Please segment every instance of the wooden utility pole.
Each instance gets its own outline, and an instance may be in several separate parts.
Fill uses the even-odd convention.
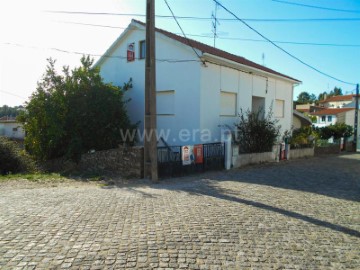
[[[156,182],[158,181],[157,150],[157,139],[156,116],[156,81],[155,46],[155,0],[146,0],[146,59],[145,66],[146,64],[145,77],[145,121],[144,130],[145,134],[144,139],[144,176],[151,178],[152,181]]]

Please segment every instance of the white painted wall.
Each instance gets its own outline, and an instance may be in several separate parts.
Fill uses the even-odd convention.
[[[325,118],[325,121],[322,120],[323,115],[318,115],[315,117],[317,118],[317,122],[315,123],[314,124],[315,127],[323,127],[335,124],[337,121],[338,120],[337,115],[331,115],[331,116],[331,121],[328,120],[328,116],[330,116],[330,115],[325,115],[324,114]]]
[[[338,122],[340,123],[344,123],[353,127],[354,127],[355,114],[355,110],[353,110],[344,112],[338,114]],[[359,111],[359,116],[360,114],[360,109]],[[360,119],[359,120],[360,122]]]
[[[157,121],[158,133],[162,135],[169,145],[183,145],[193,142],[200,142],[200,136],[196,130],[199,130],[200,120],[200,95],[199,93],[200,83],[199,79],[200,75],[200,62],[177,62],[173,63],[158,61],[156,63],[156,87],[157,91],[173,90],[175,95],[174,104],[174,114],[170,115],[157,115]],[[133,88],[126,93],[126,98],[132,99],[127,105],[128,112],[132,122],[135,123],[140,121],[139,130],[143,134],[144,116],[145,66],[145,59],[137,60],[128,63],[126,59],[108,58],[101,65],[101,74],[105,81],[121,86],[131,78],[133,81]],[[178,42],[170,39],[156,32],[156,59],[192,60],[196,60],[197,58],[192,50],[184,46],[178,46]],[[124,38],[113,52],[113,55],[118,55],[125,56],[128,43],[135,42],[135,57],[139,57],[139,42],[145,39],[145,31],[131,30]],[[188,135],[183,129],[188,129],[191,135]],[[179,134],[182,134],[181,139]]]
[[[221,127],[227,125],[233,128],[238,119],[238,116],[220,116],[220,91],[232,92],[237,94],[237,115],[241,108],[244,112],[248,109],[252,110],[252,97],[255,96],[265,98],[265,108],[266,112],[275,103],[275,99],[281,99],[285,101],[284,108],[284,117],[278,118],[279,123],[282,127],[281,132],[291,129],[292,123],[292,107],[293,85],[289,82],[273,78],[266,78],[252,74],[245,73],[241,71],[221,66],[215,64],[207,63],[205,67],[201,67],[200,118],[200,126],[203,130],[207,129],[211,131],[213,141],[217,141],[221,140]]]
[[[290,129],[292,122],[292,96],[293,87],[292,83],[278,78],[268,78],[243,72],[235,69],[208,63],[204,66],[198,62],[181,62],[172,63],[157,61],[156,77],[157,91],[173,91],[175,97],[173,103],[174,109],[172,113],[157,116],[158,131],[165,135],[167,143],[171,145],[182,145],[221,141],[221,129],[226,125],[233,127],[241,107],[244,111],[251,109],[253,96],[265,97],[266,112],[276,98],[285,100],[285,110],[284,117],[279,120],[283,130]],[[121,86],[131,78],[133,79],[133,88],[126,93],[125,97],[132,99],[127,105],[129,115],[133,123],[140,121],[139,130],[143,133],[145,73],[145,59],[128,63],[126,59],[112,58],[106,58],[100,63],[101,74],[105,81]],[[198,60],[192,49],[156,32],[156,59]],[[112,51],[112,56],[126,56],[127,47],[129,43],[135,42],[135,57],[139,57],[139,42],[145,39],[145,31],[130,30],[122,38],[118,44]],[[236,94],[236,116],[221,116],[220,111],[220,95],[222,91]],[[157,105],[162,108],[162,104]]]
[[[23,129],[22,124],[14,122],[1,122],[0,125],[0,136],[3,136],[14,139],[24,139],[25,135],[25,131]]]

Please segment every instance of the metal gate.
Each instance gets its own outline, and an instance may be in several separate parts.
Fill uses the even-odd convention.
[[[210,143],[208,144],[202,144],[202,156],[203,158],[202,163],[196,163],[194,162],[189,165],[183,165],[182,156],[182,146],[170,146],[158,147],[158,174],[160,178],[180,176],[202,172],[212,170],[220,170],[224,169],[225,153],[225,147],[224,143]]]

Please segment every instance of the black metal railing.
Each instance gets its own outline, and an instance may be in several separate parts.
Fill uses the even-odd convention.
[[[188,165],[183,165],[182,156],[182,146],[170,146],[158,147],[158,174],[160,178],[169,177],[181,176],[196,173],[212,170],[220,170],[224,169],[225,151],[225,147],[224,143],[211,143],[207,144],[202,144],[202,163],[195,162],[195,160]]]

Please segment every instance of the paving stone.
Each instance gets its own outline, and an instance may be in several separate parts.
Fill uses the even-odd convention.
[[[194,269],[357,269],[360,264],[360,153],[298,160],[249,167],[229,171],[213,172],[187,177],[162,180],[157,185],[145,180],[131,184],[105,187],[90,183],[69,183],[55,187],[30,182],[27,187],[9,182],[0,181],[0,269]]]

